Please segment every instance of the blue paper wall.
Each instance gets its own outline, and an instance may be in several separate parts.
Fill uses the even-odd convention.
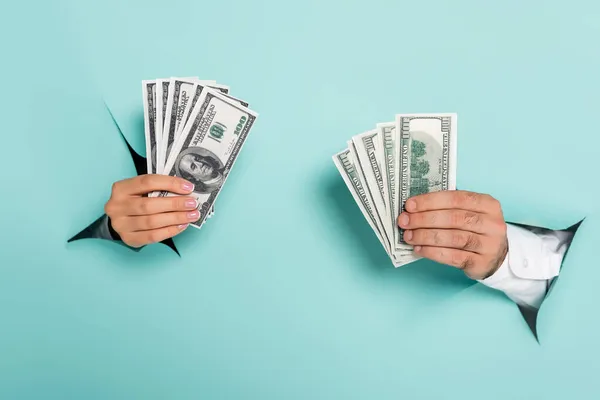
[[[14,2],[3,6],[0,28],[2,48],[2,131],[0,234],[0,398],[42,398],[371,399],[588,398],[600,392],[594,375],[600,353],[597,285],[600,280],[596,251],[600,238],[596,177],[599,142],[597,131],[600,5],[594,2],[379,1],[279,2],[274,0],[201,2],[183,1],[66,1],[52,3]],[[538,346],[514,304],[500,294],[467,280],[459,271],[425,261],[395,270],[391,265],[334,168],[330,155],[344,147],[347,139],[401,112],[455,112],[459,113],[458,187],[492,194],[502,202],[507,220],[561,229],[585,219],[565,260],[559,281],[541,309]],[[109,104],[130,142],[144,154],[140,80],[192,74],[231,85],[233,95],[245,99],[261,114],[205,230],[189,230],[176,239],[181,259],[164,246],[151,246],[137,253],[103,241],[82,241],[67,245],[65,241],[100,214],[113,182],[136,174],[129,155],[102,102]]]

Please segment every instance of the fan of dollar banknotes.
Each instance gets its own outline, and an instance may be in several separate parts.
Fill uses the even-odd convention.
[[[394,122],[376,124],[377,128],[355,136],[348,142],[348,148],[334,155],[334,162],[358,206],[392,261],[396,268],[420,259],[403,239],[403,230],[399,228],[396,222],[408,198],[416,195],[443,190],[456,190],[457,122],[457,114],[401,114],[396,116]]]
[[[258,115],[248,108],[248,103],[229,95],[229,87],[210,80],[200,80],[194,76],[190,78],[173,78],[142,81],[146,148],[147,158],[147,170],[149,174],[161,174],[181,177],[196,185],[192,194],[197,200],[200,219],[190,225],[199,228],[214,212],[214,203],[224,184]],[[168,192],[153,192],[150,197],[175,196]]]

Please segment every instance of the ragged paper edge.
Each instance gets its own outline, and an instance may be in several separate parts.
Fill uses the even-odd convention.
[[[585,218],[580,221],[561,231],[569,231],[573,233],[573,236],[564,254],[561,265],[559,275],[555,277],[549,287],[539,308],[537,309],[516,304],[526,323],[538,344],[540,344],[539,336],[537,328],[537,319],[540,311],[546,299],[556,285],[561,275],[563,264],[564,266],[564,261],[568,255],[571,246],[576,236],[578,230],[582,223],[584,222]],[[533,226],[510,222],[511,224],[523,227],[533,227]],[[535,228],[547,229],[548,228],[538,227]]]
[[[123,241],[111,238],[93,236],[93,233],[99,229],[99,225],[104,222],[105,214],[102,215],[74,236],[67,240],[68,243],[84,239],[102,239],[112,241],[124,246],[134,251],[139,252],[144,246],[137,248],[126,245]],[[137,153],[128,142],[110,108],[106,102],[104,102],[106,108],[121,137],[127,146],[138,176],[143,175],[147,173],[147,167],[146,158]],[[172,249],[178,256],[181,256],[172,238],[167,239],[160,242]]]

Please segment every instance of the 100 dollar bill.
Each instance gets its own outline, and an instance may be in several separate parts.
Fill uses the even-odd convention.
[[[398,177],[399,159],[397,149],[398,138],[395,121],[377,124],[379,135],[382,163],[382,179],[384,186],[385,204],[388,211],[386,224],[390,232],[390,239],[393,244],[392,247],[395,252],[403,252],[406,250],[411,250],[410,246],[396,246],[398,231],[397,227],[398,209],[398,190],[399,184]]]
[[[142,83],[143,103],[144,113],[144,124],[145,136],[146,152],[147,170],[148,174],[152,174],[156,173],[156,155],[157,151],[156,134],[156,80],[144,80]]]
[[[384,231],[381,226],[382,222],[378,217],[368,187],[364,180],[360,165],[356,159],[356,153],[350,149],[346,149],[333,156],[333,161],[360,210],[390,258],[394,266],[397,267],[410,263],[418,259],[409,251],[398,253],[392,252],[391,243],[388,241]]]
[[[367,186],[370,190],[372,201],[379,218],[380,224],[389,243],[393,244],[393,232],[390,228],[389,219],[389,211],[387,208],[385,199],[386,195],[382,166],[382,154],[381,142],[379,137],[380,131],[376,129],[354,136],[352,139],[353,147],[356,153],[358,165],[362,171]]]
[[[199,91],[197,86],[192,90],[193,96],[186,106],[183,113],[182,120],[180,127],[180,134],[183,129],[189,120],[191,113],[195,106],[199,98],[202,91],[202,86]],[[229,86],[224,85],[214,83],[216,84],[210,84],[212,88],[217,90],[226,95],[229,93]],[[198,84],[199,87],[204,85]]]
[[[173,146],[164,170],[167,175],[177,176],[192,182],[195,186],[192,196],[196,197],[201,219],[191,224],[197,228],[201,227],[221,190],[256,119],[258,114],[235,101],[210,88],[204,88],[198,99],[182,132]],[[161,197],[174,195],[165,191],[159,193]]]
[[[457,114],[401,114],[396,116],[396,140],[394,144],[399,162],[398,176],[399,188],[396,194],[397,215],[404,211],[407,198],[417,195],[444,190],[456,190],[457,128]],[[395,249],[403,249],[407,245],[403,238],[404,230],[395,225]]]
[[[164,123],[160,145],[157,151],[161,154],[160,159],[163,163],[168,159],[171,148],[177,136],[178,129],[181,124],[185,107],[190,101],[197,87],[202,87],[212,84],[216,84],[216,81],[201,81],[195,78],[173,78],[169,81],[167,100],[165,110]]]
[[[167,103],[170,84],[171,83],[169,79],[156,79],[156,121],[155,126],[156,148],[156,173],[162,174],[165,161],[164,154],[160,150],[162,147],[163,130]]]
[[[386,245],[386,242],[377,222],[377,218],[376,213],[368,195],[366,186],[361,178],[360,173],[356,166],[356,161],[353,154],[350,149],[345,149],[333,156],[333,161],[360,210],[378,239],[389,255],[389,245]]]

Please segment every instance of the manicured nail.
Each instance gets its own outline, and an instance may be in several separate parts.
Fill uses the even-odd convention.
[[[178,225],[177,228],[180,230],[186,229],[185,228],[189,225],[187,224],[180,224],[182,225]]]
[[[402,213],[400,216],[399,221],[400,225],[404,227],[408,226],[409,222],[409,217],[406,213]]]
[[[188,199],[187,201],[186,199],[185,206],[187,208],[197,208],[197,201],[194,199]]]
[[[187,212],[187,217],[190,221],[194,221],[198,219],[199,217],[199,212],[197,211],[193,211],[188,213]]]
[[[415,246],[414,249],[415,252],[419,252],[421,250],[421,246]]]
[[[193,191],[195,185],[187,181],[182,184],[182,189],[185,191],[189,192]]]
[[[406,230],[404,233],[404,238],[406,241],[410,241],[413,237],[413,232],[410,230]]]
[[[417,211],[416,210],[416,203],[414,200],[410,199],[406,201],[405,206],[406,211],[411,212]]]

